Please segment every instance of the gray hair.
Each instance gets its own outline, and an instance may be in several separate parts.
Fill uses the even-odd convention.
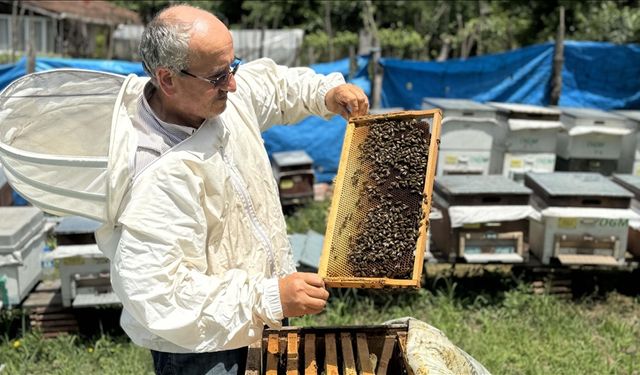
[[[163,67],[168,69],[175,73],[188,68],[189,58],[189,51],[190,31],[192,27],[192,23],[177,22],[170,19],[163,19],[156,16],[145,28],[141,40],[139,48],[144,70],[151,78],[151,82],[154,86],[158,85],[155,77],[155,73],[158,68]]]

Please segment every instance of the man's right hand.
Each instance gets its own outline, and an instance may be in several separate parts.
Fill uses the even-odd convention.
[[[279,286],[280,296],[284,317],[296,317],[308,314],[316,314],[322,311],[326,304],[329,294],[325,288],[323,280],[316,273],[305,273],[295,272],[283,278],[279,279]]]

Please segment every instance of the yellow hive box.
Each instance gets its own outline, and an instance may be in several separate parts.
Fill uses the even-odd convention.
[[[318,273],[329,287],[379,288],[388,287],[419,287],[423,264],[431,200],[440,138],[441,112],[437,110],[407,111],[357,117],[349,120],[342,150]]]

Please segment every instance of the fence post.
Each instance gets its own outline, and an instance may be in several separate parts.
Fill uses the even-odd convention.
[[[553,62],[553,69],[551,85],[550,101],[549,105],[558,105],[561,93],[562,85],[562,69],[564,61],[564,48],[565,18],[565,10],[563,6],[559,6],[559,23],[555,46]]]

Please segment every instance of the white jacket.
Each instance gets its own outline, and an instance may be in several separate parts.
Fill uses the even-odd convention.
[[[259,339],[264,325],[278,326],[283,317],[276,278],[295,271],[276,185],[260,132],[274,124],[295,122],[310,114],[330,116],[323,99],[328,90],[344,82],[340,74],[321,76],[306,68],[286,68],[264,58],[241,66],[236,75],[237,91],[229,94],[227,108],[219,117],[207,121],[190,137],[147,166],[135,179],[131,179],[137,136],[132,125],[136,103],[148,79],[129,77],[124,81],[114,107],[105,190],[106,204],[102,213],[91,215],[106,222],[96,236],[101,249],[111,261],[112,286],[123,304],[122,326],[136,344],[155,350],[169,352],[207,352],[246,346]],[[17,185],[28,184],[17,180]]]

